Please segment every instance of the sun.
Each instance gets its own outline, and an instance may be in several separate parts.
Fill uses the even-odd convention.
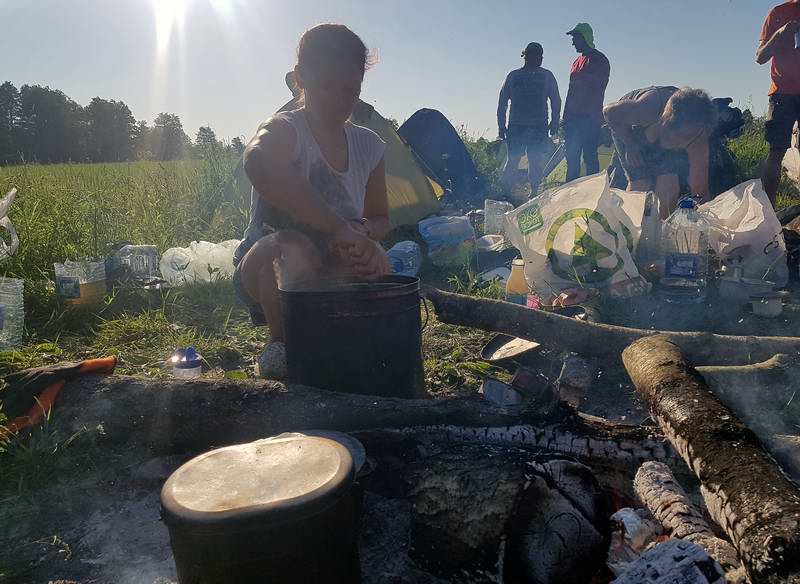
[[[182,29],[187,8],[191,0],[152,0],[152,4],[155,18],[156,46],[159,54],[163,54],[167,49],[174,32],[180,32]]]

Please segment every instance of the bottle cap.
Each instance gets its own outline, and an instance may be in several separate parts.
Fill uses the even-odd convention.
[[[195,348],[191,346],[185,349],[179,347],[172,356],[169,361],[173,367],[181,369],[191,369],[202,366],[202,357],[196,352]]]
[[[695,208],[695,203],[693,199],[689,198],[684,198],[686,199],[682,199],[679,203],[679,208],[684,209],[691,209]]]

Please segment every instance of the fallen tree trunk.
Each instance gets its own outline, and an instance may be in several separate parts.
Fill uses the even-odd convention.
[[[425,291],[426,296],[433,304],[438,319],[446,323],[499,332],[538,342],[546,346],[592,358],[617,361],[623,350],[636,340],[658,334],[665,335],[690,357],[693,364],[739,364],[766,360],[777,354],[800,354],[800,338],[778,337],[728,336],[697,332],[665,332],[586,322],[505,302],[450,293],[431,288]]]
[[[654,417],[675,449],[700,480],[702,494],[713,519],[720,525],[736,547],[748,575],[754,583],[800,582],[800,490],[789,481],[762,447],[756,435],[738,419],[712,394],[699,374],[687,364],[678,346],[664,335],[639,339],[623,352],[623,361],[638,392],[648,403]]]
[[[759,409],[774,412],[781,412],[794,400],[795,394],[800,388],[800,355],[776,354],[768,360],[748,365],[728,366],[708,366],[696,367],[698,371],[712,388],[717,396],[726,402],[738,403],[747,409],[757,405]]]
[[[587,459],[609,460],[631,465],[649,458],[666,459],[671,453],[659,435],[640,427],[613,423],[599,418],[578,414],[563,404],[543,416],[496,406],[477,396],[447,399],[403,399],[330,392],[302,386],[286,386],[276,382],[216,380],[152,380],[123,376],[86,376],[69,383],[63,390],[52,414],[53,426],[70,434],[82,428],[102,427],[105,442],[125,446],[142,446],[155,454],[193,453],[214,447],[250,441],[283,432],[310,429],[332,429],[342,431],[381,429],[406,429],[418,433],[438,433],[459,441],[517,445],[569,453]]]
[[[720,564],[726,574],[726,581],[732,584],[745,583],[745,575],[739,561],[737,553],[731,543],[716,536],[702,514],[691,502],[682,487],[675,479],[668,466],[659,462],[651,461],[642,465],[634,477],[634,491],[653,515],[663,526],[671,537],[689,540],[703,548],[710,556]]]

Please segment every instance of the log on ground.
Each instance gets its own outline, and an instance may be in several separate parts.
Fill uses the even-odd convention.
[[[659,334],[665,335],[690,357],[692,364],[743,364],[766,360],[777,354],[800,354],[800,338],[778,337],[730,336],[699,332],[665,332],[585,322],[540,310],[533,310],[511,303],[456,294],[430,288],[425,291],[426,297],[432,302],[438,319],[447,323],[503,333],[538,342],[548,347],[579,354],[585,357],[619,362],[619,356],[626,347],[638,339]]]
[[[800,491],[781,471],[773,460],[764,450],[756,435],[713,395],[698,372],[687,363],[678,346],[667,337],[661,335],[639,339],[623,352],[623,361],[639,394],[648,402],[653,416],[675,449],[700,480],[701,492],[712,517],[723,529],[735,546],[752,583],[800,582]]]
[[[660,459],[671,453],[657,432],[579,414],[563,404],[545,415],[499,407],[477,396],[446,399],[403,399],[332,392],[301,386],[286,386],[276,382],[217,380],[152,380],[123,376],[85,376],[67,384],[53,410],[52,427],[70,434],[82,428],[102,426],[105,443],[125,447],[141,447],[156,455],[195,453],[214,447],[246,442],[288,431],[328,429],[348,432],[375,429],[410,429],[416,433],[443,431],[466,441],[490,442],[492,436],[498,436],[498,442],[565,452],[587,458],[613,458],[633,464],[638,459],[657,454]]]

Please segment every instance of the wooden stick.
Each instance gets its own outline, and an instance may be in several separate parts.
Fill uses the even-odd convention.
[[[425,295],[433,303],[438,319],[446,323],[499,332],[538,342],[548,347],[579,354],[587,358],[594,358],[618,362],[620,354],[629,345],[638,339],[659,334],[665,335],[683,351],[693,364],[747,364],[768,359],[777,354],[800,354],[800,338],[780,337],[729,336],[698,332],[664,332],[585,322],[543,311],[530,309],[510,303],[450,293],[431,288],[425,291]]]

